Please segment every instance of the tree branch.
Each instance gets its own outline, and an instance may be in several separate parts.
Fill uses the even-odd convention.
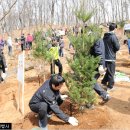
[[[9,14],[11,10],[14,6],[16,4],[17,0],[10,6],[10,8],[9,9],[0,20],[1,21]]]

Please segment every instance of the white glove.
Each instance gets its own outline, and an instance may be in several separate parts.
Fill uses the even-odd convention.
[[[9,69],[6,67],[5,70],[6,71]]]
[[[77,119],[73,117],[69,117],[69,118],[68,122],[72,125],[74,126],[78,126],[78,120]]]
[[[103,67],[103,65],[100,65],[98,69],[99,73],[102,75],[105,71]]]
[[[52,114],[47,114],[47,117],[50,118],[52,117]]]
[[[67,95],[60,95],[61,99],[64,100],[69,96]]]
[[[2,73],[1,77],[4,79],[6,78],[6,73]]]

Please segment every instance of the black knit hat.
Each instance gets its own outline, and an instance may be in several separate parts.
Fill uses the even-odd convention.
[[[65,82],[65,79],[61,76],[57,74],[53,75],[52,75],[50,80],[51,84],[55,84],[53,85],[58,86],[60,84]]]

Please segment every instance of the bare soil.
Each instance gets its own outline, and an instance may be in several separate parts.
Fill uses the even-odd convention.
[[[78,127],[74,127],[69,124],[65,123],[59,119],[54,115],[52,117],[49,121],[48,125],[49,129],[83,129],[129,129],[130,127],[130,83],[128,82],[117,82],[115,85],[115,90],[110,93],[111,98],[112,97],[110,101],[104,105],[98,105],[97,103],[94,109],[87,109],[82,113],[77,113],[73,114],[79,121],[79,125]],[[6,81],[1,84],[0,85],[0,122],[11,122],[13,125],[13,129],[31,129],[35,127],[38,127],[38,119],[37,114],[31,112],[28,106],[29,101],[33,94],[39,87],[42,83],[43,83],[44,79],[42,76],[39,83],[38,73],[39,74],[38,70],[34,69],[25,72],[25,87],[24,98],[25,106],[24,104],[25,110],[25,114],[23,115],[22,116],[21,112],[17,111],[18,91],[18,82],[16,76],[17,58],[18,54],[15,50],[13,58],[11,58],[6,55],[9,70],[8,71],[10,76],[6,79]],[[117,62],[116,71],[118,71],[126,73],[126,74],[130,75],[130,57],[128,53],[128,50],[126,45],[121,45],[121,48],[117,55]],[[69,51],[68,46],[68,41],[65,37],[65,55],[61,60],[62,63],[64,68],[64,72],[68,72],[69,71],[69,67],[66,60],[66,57],[72,57],[71,51]],[[62,110],[66,113],[70,115],[70,103],[66,100],[61,107]],[[33,58],[30,58],[30,59],[26,57],[25,65],[26,64],[30,64],[28,63],[34,64],[35,62]],[[46,75],[45,79],[49,78],[49,65],[46,65]],[[67,89],[65,85],[64,85],[61,91],[63,93],[67,91]],[[121,35],[121,33],[118,34]],[[5,52],[7,51],[6,49]]]

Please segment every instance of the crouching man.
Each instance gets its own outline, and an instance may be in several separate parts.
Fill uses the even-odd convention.
[[[65,81],[63,77],[59,75],[55,74],[57,75],[52,75],[50,79],[46,81],[45,82],[35,93],[31,99],[29,103],[29,106],[32,111],[39,114],[39,125],[42,130],[47,130],[47,122],[49,113],[51,112],[55,113],[57,117],[58,117],[62,120],[69,123],[74,126],[77,126],[78,124],[78,120],[76,118],[72,117],[70,117],[63,112],[59,107],[63,102],[67,96],[68,95],[60,95],[60,90],[62,86]]]

